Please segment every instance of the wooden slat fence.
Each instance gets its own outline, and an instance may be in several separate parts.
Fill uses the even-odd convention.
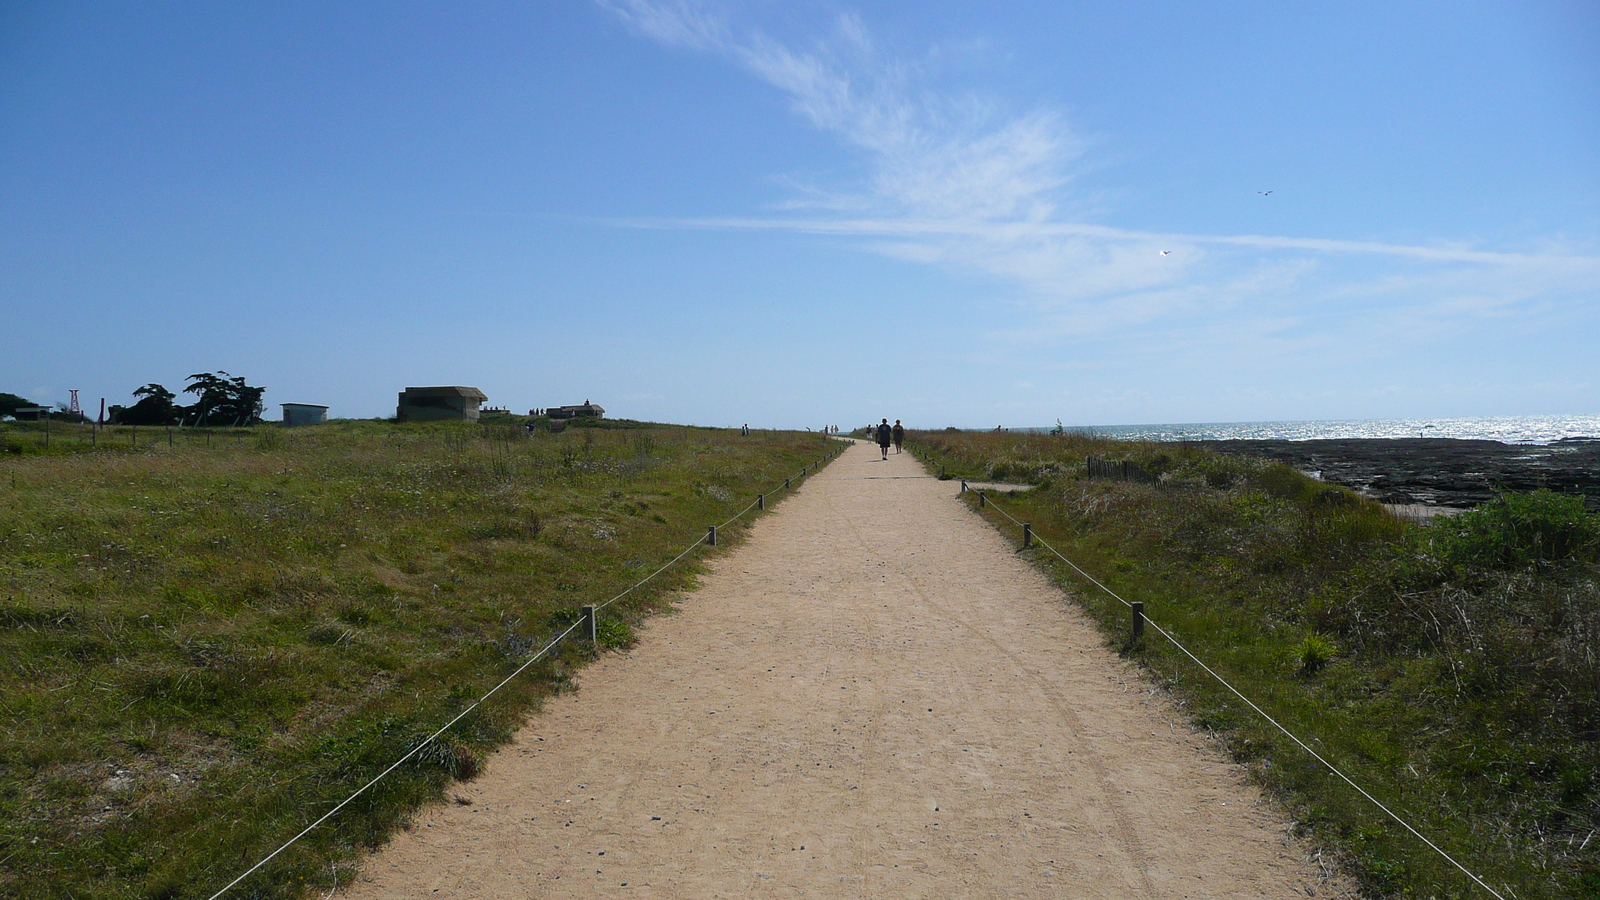
[[[1087,477],[1091,479],[1105,479],[1155,484],[1159,482],[1159,477],[1143,469],[1131,461],[1123,460],[1110,460],[1089,456],[1086,460]]]

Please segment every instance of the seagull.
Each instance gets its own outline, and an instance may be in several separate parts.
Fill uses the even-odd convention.
[[[1162,250],[1159,254],[1163,257],[1168,256],[1171,252],[1168,250]]]
[[[1269,190],[1264,192],[1258,191],[1257,194],[1264,196],[1270,195],[1274,191]]]

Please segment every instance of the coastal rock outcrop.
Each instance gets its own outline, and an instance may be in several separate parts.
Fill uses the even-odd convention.
[[[1590,508],[1600,509],[1600,438],[1571,438],[1544,445],[1507,444],[1495,441],[1434,438],[1397,439],[1251,440],[1199,441],[1194,444],[1224,452],[1275,459],[1330,482],[1355,489],[1363,495],[1385,503],[1465,509],[1493,499],[1497,493],[1530,491],[1543,488],[1559,492],[1583,494]]]

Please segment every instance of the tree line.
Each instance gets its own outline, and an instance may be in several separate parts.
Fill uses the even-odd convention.
[[[159,383],[148,383],[131,392],[137,399],[131,406],[113,405],[108,408],[108,421],[113,424],[142,425],[238,426],[259,423],[264,406],[262,399],[266,389],[249,385],[245,379],[220,370],[214,373],[199,373],[188,376],[182,392],[195,395],[194,403],[186,405],[177,403],[178,395]],[[15,416],[18,409],[40,405],[14,394],[0,393],[0,415]],[[59,403],[60,409],[50,414],[50,418],[69,418],[66,405]],[[87,421],[81,416],[75,416],[78,421]]]

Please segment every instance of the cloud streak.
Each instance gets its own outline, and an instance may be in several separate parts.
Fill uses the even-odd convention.
[[[711,217],[703,218],[638,218],[610,220],[618,226],[651,229],[784,230],[806,233],[869,237],[969,237],[1005,244],[1046,238],[1079,237],[1115,242],[1170,245],[1183,244],[1232,246],[1338,254],[1373,254],[1442,262],[1477,263],[1487,265],[1559,265],[1600,270],[1600,257],[1562,254],[1526,254],[1364,241],[1260,235],[1210,235],[1176,232],[1139,231],[1099,225],[1034,221],[1010,223],[944,219],[828,219]]]
[[[1499,252],[1458,245],[1425,245],[1252,234],[1223,235],[1133,230],[1073,221],[1061,215],[1084,144],[1057,114],[1047,109],[1015,110],[996,100],[929,90],[933,77],[916,63],[884,52],[855,15],[838,16],[827,36],[802,50],[754,29],[737,27],[717,9],[687,0],[596,0],[633,31],[659,44],[720,56],[786,95],[796,114],[857,152],[866,174],[852,186],[812,187],[786,206],[799,215],[617,220],[611,224],[633,228],[783,231],[860,239],[872,252],[915,263],[977,272],[1024,288],[1018,307],[1032,310],[1033,325],[990,335],[999,342],[1026,342],[1108,332],[1158,322],[1165,329],[1187,326],[1225,347],[1280,335],[1285,345],[1303,345],[1308,339],[1295,333],[1311,327],[1354,329],[1424,328],[1518,308],[1533,314],[1600,287],[1600,257],[1580,254]]]

